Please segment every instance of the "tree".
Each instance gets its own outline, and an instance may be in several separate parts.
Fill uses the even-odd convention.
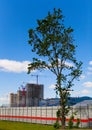
[[[73,85],[73,81],[78,78],[81,74],[82,73],[81,69],[82,63],[80,60],[79,63],[76,59],[75,54],[76,45],[74,45],[74,41],[72,33],[73,31],[74,30],[70,27],[66,28],[64,24],[64,16],[62,15],[62,11],[59,9],[55,9],[54,8],[53,13],[48,12],[48,14],[45,18],[41,20],[37,20],[37,27],[34,29],[30,29],[29,32],[29,44],[31,45],[32,53],[33,51],[36,55],[37,53],[38,58],[34,57],[32,63],[28,64],[28,73],[29,73],[33,70],[37,69],[40,70],[47,69],[51,71],[56,77],[56,86],[55,90],[56,92],[60,97],[60,114],[62,127],[63,129],[65,128],[65,124],[66,116],[68,112],[67,102],[69,97],[71,88]],[[41,58],[45,60],[40,60]]]

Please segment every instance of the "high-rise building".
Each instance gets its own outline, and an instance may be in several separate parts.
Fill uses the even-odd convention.
[[[17,105],[17,94],[11,93],[10,94],[10,106],[12,107],[16,107]]]
[[[10,106],[13,107],[18,106],[18,107],[33,106],[39,106],[40,99],[41,101],[44,97],[43,91],[44,87],[43,85],[36,84],[32,84],[28,83],[24,88],[23,86],[21,91],[20,88],[17,92],[17,94],[11,93],[10,96]]]
[[[22,90],[18,90],[17,93],[17,106],[20,106],[18,107],[22,106]]]
[[[27,84],[26,87],[26,106],[38,106],[39,105],[39,101],[43,99],[44,98],[43,95],[44,95],[43,92],[43,85],[35,84]]]

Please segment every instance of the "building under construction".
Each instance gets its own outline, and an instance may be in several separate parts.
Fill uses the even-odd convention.
[[[21,89],[18,90],[16,94],[12,93],[10,93],[10,106],[13,107],[26,107],[29,106],[27,107],[32,106],[39,106],[40,99],[41,101],[44,97],[44,93],[43,95],[44,90],[44,86],[39,84],[32,84],[28,83],[24,88],[23,86],[21,91]]]

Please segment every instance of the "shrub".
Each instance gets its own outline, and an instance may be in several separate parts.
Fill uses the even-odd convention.
[[[74,116],[72,114],[71,116],[68,123],[68,127],[69,129],[73,128],[73,122]]]
[[[59,129],[60,127],[59,121],[57,119],[56,121],[53,126],[54,126],[55,129]]]
[[[55,129],[59,129],[60,127],[59,121],[60,115],[60,109],[58,109],[58,111],[56,113],[57,119],[53,126],[54,126]]]
[[[77,120],[75,127],[78,128],[79,128],[80,123],[80,119],[78,117]]]

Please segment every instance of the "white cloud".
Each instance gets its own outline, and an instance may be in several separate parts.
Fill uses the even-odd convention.
[[[92,65],[92,61],[91,62],[90,60],[89,65]]]
[[[90,94],[90,91],[86,89],[85,89],[81,91],[82,95],[86,96],[85,95],[87,96],[88,95]]]
[[[80,78],[81,79],[85,79],[86,76],[85,75],[81,75]]]
[[[30,80],[28,83],[38,84],[36,83],[38,82],[34,79],[35,80]]]
[[[91,88],[92,86],[92,82],[85,82],[84,81],[83,86]]]
[[[10,98],[9,100],[9,94],[5,94],[1,96],[0,99],[0,105],[7,105],[5,104],[9,105]]]
[[[51,89],[55,89],[56,86],[53,84],[48,87]]]
[[[79,97],[80,93],[80,91],[71,91],[71,93],[70,91],[71,95],[75,97]]]
[[[88,96],[89,96],[91,92],[89,91],[91,90],[83,89],[85,90],[71,92],[71,95],[75,97]]]
[[[92,75],[92,66],[87,68],[89,72],[87,72],[88,75]],[[92,65],[92,61],[89,61],[89,65]]]
[[[92,72],[87,72],[87,75],[92,75]]]
[[[65,61],[63,64],[67,66],[72,67],[74,66],[74,64],[69,62]],[[61,65],[61,61],[62,60],[58,59],[60,65]]]
[[[74,64],[69,62],[65,62],[65,65],[71,67],[75,66],[74,65]]]
[[[31,61],[23,61],[21,62],[12,60],[4,59],[0,59],[0,71],[11,72],[19,73],[23,72],[27,72],[27,67],[30,62]]]
[[[88,67],[88,70],[92,71],[92,67]]]
[[[2,102],[3,103],[9,101],[9,99],[5,97],[0,97],[0,104]]]

